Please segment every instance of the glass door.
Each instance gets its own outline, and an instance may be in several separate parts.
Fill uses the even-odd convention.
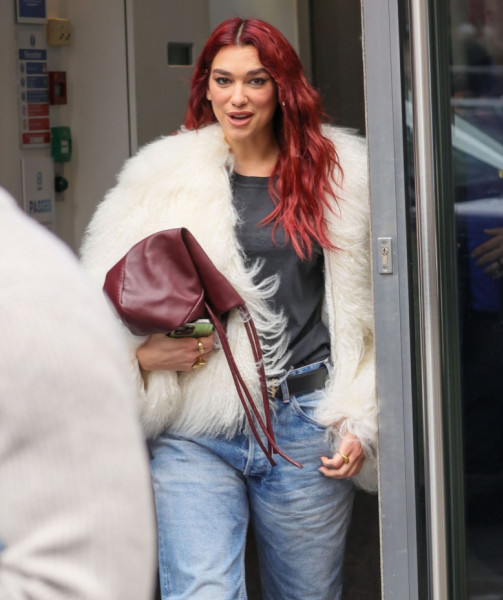
[[[453,166],[454,202],[454,216],[456,236],[456,264],[458,272],[458,290],[461,374],[461,406],[463,429],[463,469],[465,493],[465,515],[467,599],[503,600],[503,297],[502,293],[503,271],[503,0],[451,0],[449,29],[450,37],[450,118],[452,125],[452,142],[450,148]]]
[[[414,203],[417,219],[419,290],[417,301],[424,325],[419,334],[422,343],[423,383],[431,388],[423,390],[424,405],[427,511],[429,534],[429,588],[432,597],[477,600],[503,600],[503,410],[503,317],[502,313],[503,233],[503,2],[499,0],[453,0],[449,3],[411,1],[410,6],[411,75],[405,101],[410,90],[412,117],[407,124],[412,128],[413,147]]]
[[[384,598],[430,598],[434,600],[503,600],[503,69],[503,0],[408,0],[363,0],[365,32],[367,109],[373,224],[378,384],[380,395],[381,517]],[[393,272],[384,274],[379,267],[382,240],[390,240]]]

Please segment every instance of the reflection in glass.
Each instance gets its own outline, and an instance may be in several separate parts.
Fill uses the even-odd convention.
[[[452,600],[503,600],[503,0],[450,0],[450,122],[452,147],[442,150],[452,155],[454,207],[439,207],[437,214],[448,220],[455,218],[457,264],[450,267],[457,270],[461,377],[461,396],[463,431],[464,498],[450,498],[448,505],[450,512],[465,505],[464,523],[458,523],[465,531],[466,554],[461,547],[457,551],[466,566],[466,591],[461,568],[448,575],[457,579],[459,594]],[[414,173],[412,86],[408,32],[409,16],[405,3],[402,54],[407,147],[406,154],[410,226],[409,231],[413,274],[416,269],[416,239]],[[439,222],[439,245],[450,244],[450,223]],[[446,440],[446,464],[453,464],[460,458]],[[451,205],[450,193],[439,193],[437,202]],[[446,428],[453,427],[447,418]],[[453,316],[443,314],[444,321]],[[445,347],[449,347],[449,340],[444,340]],[[457,552],[451,548],[451,557]]]
[[[452,130],[459,283],[463,409],[468,598],[475,600],[503,600],[503,395],[503,298],[502,293],[503,271],[503,0],[451,0],[451,57],[453,126]]]

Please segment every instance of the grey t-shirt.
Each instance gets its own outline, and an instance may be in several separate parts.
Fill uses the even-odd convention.
[[[313,255],[311,260],[300,260],[290,243],[285,244],[285,235],[283,229],[277,228],[274,242],[272,236],[273,224],[260,225],[261,221],[273,211],[274,205],[268,190],[269,178],[245,176],[234,173],[232,179],[234,204],[242,222],[237,227],[237,236],[249,263],[260,259],[264,262],[259,277],[265,278],[274,274],[280,274],[281,283],[272,301],[273,309],[283,309],[288,319],[291,357],[288,366],[297,367],[326,359],[330,354],[330,341],[328,331],[321,319],[321,312],[324,294],[324,260],[322,248],[317,243],[313,243]]]

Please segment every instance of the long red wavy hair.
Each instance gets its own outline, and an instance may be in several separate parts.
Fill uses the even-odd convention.
[[[280,225],[300,258],[312,257],[312,240],[317,241],[323,248],[335,249],[328,237],[326,224],[323,215],[323,205],[330,207],[329,196],[336,200],[332,184],[336,171],[342,172],[333,143],[321,134],[321,124],[325,117],[318,92],[308,83],[296,52],[284,36],[275,27],[258,19],[243,19],[236,17],[225,21],[216,28],[206,43],[198,59],[192,78],[188,108],[184,124],[187,129],[196,129],[217,121],[210,102],[206,97],[213,59],[221,48],[230,45],[241,46],[250,44],[255,47],[262,64],[276,83],[278,96],[278,105],[274,117],[274,127],[280,149],[279,157],[270,180],[270,193],[275,202],[275,208],[263,223],[274,222],[273,234]]]

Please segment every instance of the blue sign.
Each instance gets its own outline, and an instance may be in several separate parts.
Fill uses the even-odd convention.
[[[17,0],[17,21],[20,23],[42,23],[46,22],[46,0]]]
[[[44,49],[32,49],[34,50],[26,49],[19,49],[19,60],[47,60],[47,51]]]
[[[36,104],[41,103],[45,103],[49,102],[48,92],[43,90],[38,91],[31,91],[27,92],[27,101],[29,104],[36,103]]]
[[[48,78],[45,76],[27,76],[27,89],[48,89]]]
[[[46,63],[32,62],[25,63],[21,63],[21,72],[25,69],[27,74],[31,75],[35,75],[37,74],[41,75],[46,73],[47,69],[46,68]]]

